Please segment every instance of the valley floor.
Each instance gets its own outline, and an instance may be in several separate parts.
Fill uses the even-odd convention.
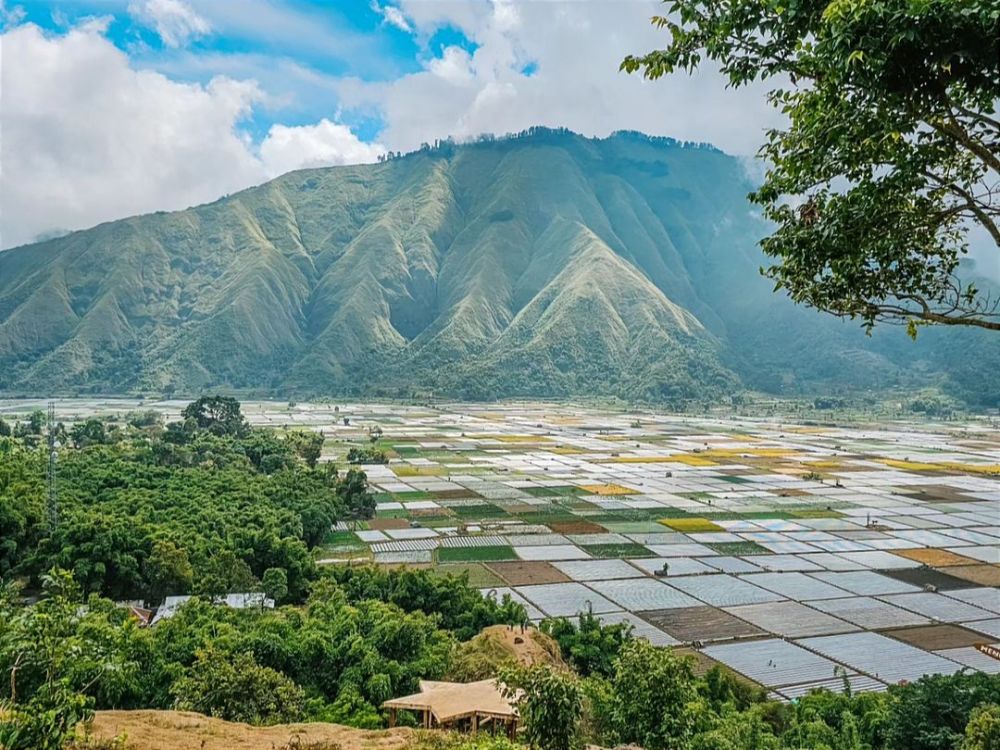
[[[880,691],[897,682],[970,668],[1000,674],[1000,661],[989,647],[1000,639],[1000,433],[986,421],[963,423],[808,424],[768,419],[629,413],[539,403],[478,405],[296,404],[250,402],[242,409],[253,424],[317,429],[326,435],[324,458],[342,465],[351,446],[385,450],[390,463],[363,466],[378,500],[376,517],[360,526],[338,524],[317,554],[323,564],[339,565],[358,560],[467,573],[471,584],[494,596],[508,595],[524,604],[532,621],[590,610],[604,622],[630,622],[639,637],[696,652],[704,665],[720,663],[762,686],[776,699],[791,700],[816,687]],[[136,408],[123,402],[69,401],[56,406],[63,420]],[[183,402],[145,403],[175,419]],[[32,404],[0,402],[0,412],[30,410]]]

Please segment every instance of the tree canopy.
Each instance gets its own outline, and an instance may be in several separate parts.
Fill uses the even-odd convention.
[[[869,330],[879,321],[906,324],[912,336],[921,324],[965,325],[1000,330],[997,293],[977,280],[973,265],[960,262],[967,253],[971,228],[984,236],[992,252],[1000,253],[1000,121],[995,108],[1000,96],[1000,4],[984,0],[726,0],[667,0],[668,14],[652,20],[671,35],[665,49],[625,58],[621,68],[654,79],[676,71],[691,71],[707,59],[716,62],[733,87],[764,79],[777,82],[769,99],[787,118],[787,127],[772,129],[759,153],[768,167],[764,182],[752,196],[776,227],[761,245],[776,262],[764,272],[796,301],[839,316],[860,319]]]
[[[311,549],[321,543],[335,523],[353,506],[367,507],[371,498],[364,473],[355,469],[341,476],[332,465],[315,463],[317,439],[310,437],[304,442],[272,430],[249,427],[234,399],[205,397],[185,408],[186,420],[161,427],[157,420],[142,419],[141,426],[89,419],[70,428],[71,442],[60,450],[58,469],[59,524],[49,529],[45,514],[47,451],[28,435],[0,437],[0,575],[24,575],[35,583],[54,565],[71,571],[85,593],[98,593],[117,599],[145,599],[154,605],[170,594],[218,594],[259,589],[266,572],[271,571],[267,584],[294,601],[301,601],[317,573]]]

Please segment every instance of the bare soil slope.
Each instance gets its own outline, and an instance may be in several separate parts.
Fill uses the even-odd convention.
[[[488,640],[498,645],[520,664],[526,666],[537,664],[548,664],[561,667],[566,666],[562,659],[558,645],[552,638],[533,627],[528,627],[522,632],[520,627],[509,628],[504,625],[495,625],[483,629],[475,639]]]
[[[509,628],[505,624],[487,627],[472,639],[459,645],[455,653],[450,672],[445,678],[463,683],[495,677],[502,666],[512,662],[525,666],[536,664],[548,664],[568,669],[562,659],[558,644],[548,636],[532,627],[526,628],[522,633],[520,627]]]
[[[125,734],[127,750],[282,750],[286,748],[300,750],[397,750],[420,747],[423,733],[407,728],[373,731],[361,730],[335,724],[305,723],[259,727],[225,721],[191,712],[141,710],[137,711],[98,711],[93,723],[92,735],[95,740],[108,741]]]

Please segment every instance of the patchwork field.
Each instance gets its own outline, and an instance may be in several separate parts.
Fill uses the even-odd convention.
[[[1000,673],[1000,663],[979,647],[1000,641],[1000,433],[984,422],[817,426],[758,420],[628,413],[546,404],[410,406],[254,403],[243,404],[253,424],[321,430],[327,436],[324,459],[344,465],[348,449],[371,444],[389,454],[389,464],[363,465],[378,501],[376,518],[357,527],[340,523],[320,550],[319,561],[333,566],[363,559],[386,565],[406,564],[468,574],[470,583],[493,596],[509,596],[524,604],[533,620],[590,611],[607,622],[630,622],[638,635],[656,643],[696,649],[702,662],[718,661],[769,689],[776,698],[792,699],[817,686],[873,690],[931,673],[949,673],[968,668]],[[123,412],[135,404],[69,401],[57,405],[61,415]],[[144,404],[176,416],[182,402]],[[0,412],[30,409],[33,404],[5,402]]]

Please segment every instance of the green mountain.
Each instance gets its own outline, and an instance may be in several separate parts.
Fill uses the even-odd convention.
[[[935,342],[913,344],[898,330],[869,340],[857,328],[796,307],[773,292],[757,270],[763,262],[755,242],[768,230],[745,198],[751,187],[739,161],[715,149],[627,132],[593,140],[564,131],[536,129],[517,137],[435,147],[373,165],[304,170],[191,210],[130,218],[0,253],[0,390],[9,392],[176,390],[182,392],[228,387],[306,394],[409,395],[429,393],[458,397],[604,395],[670,401],[737,392],[743,385],[782,392],[929,383],[961,388],[961,380]]]

